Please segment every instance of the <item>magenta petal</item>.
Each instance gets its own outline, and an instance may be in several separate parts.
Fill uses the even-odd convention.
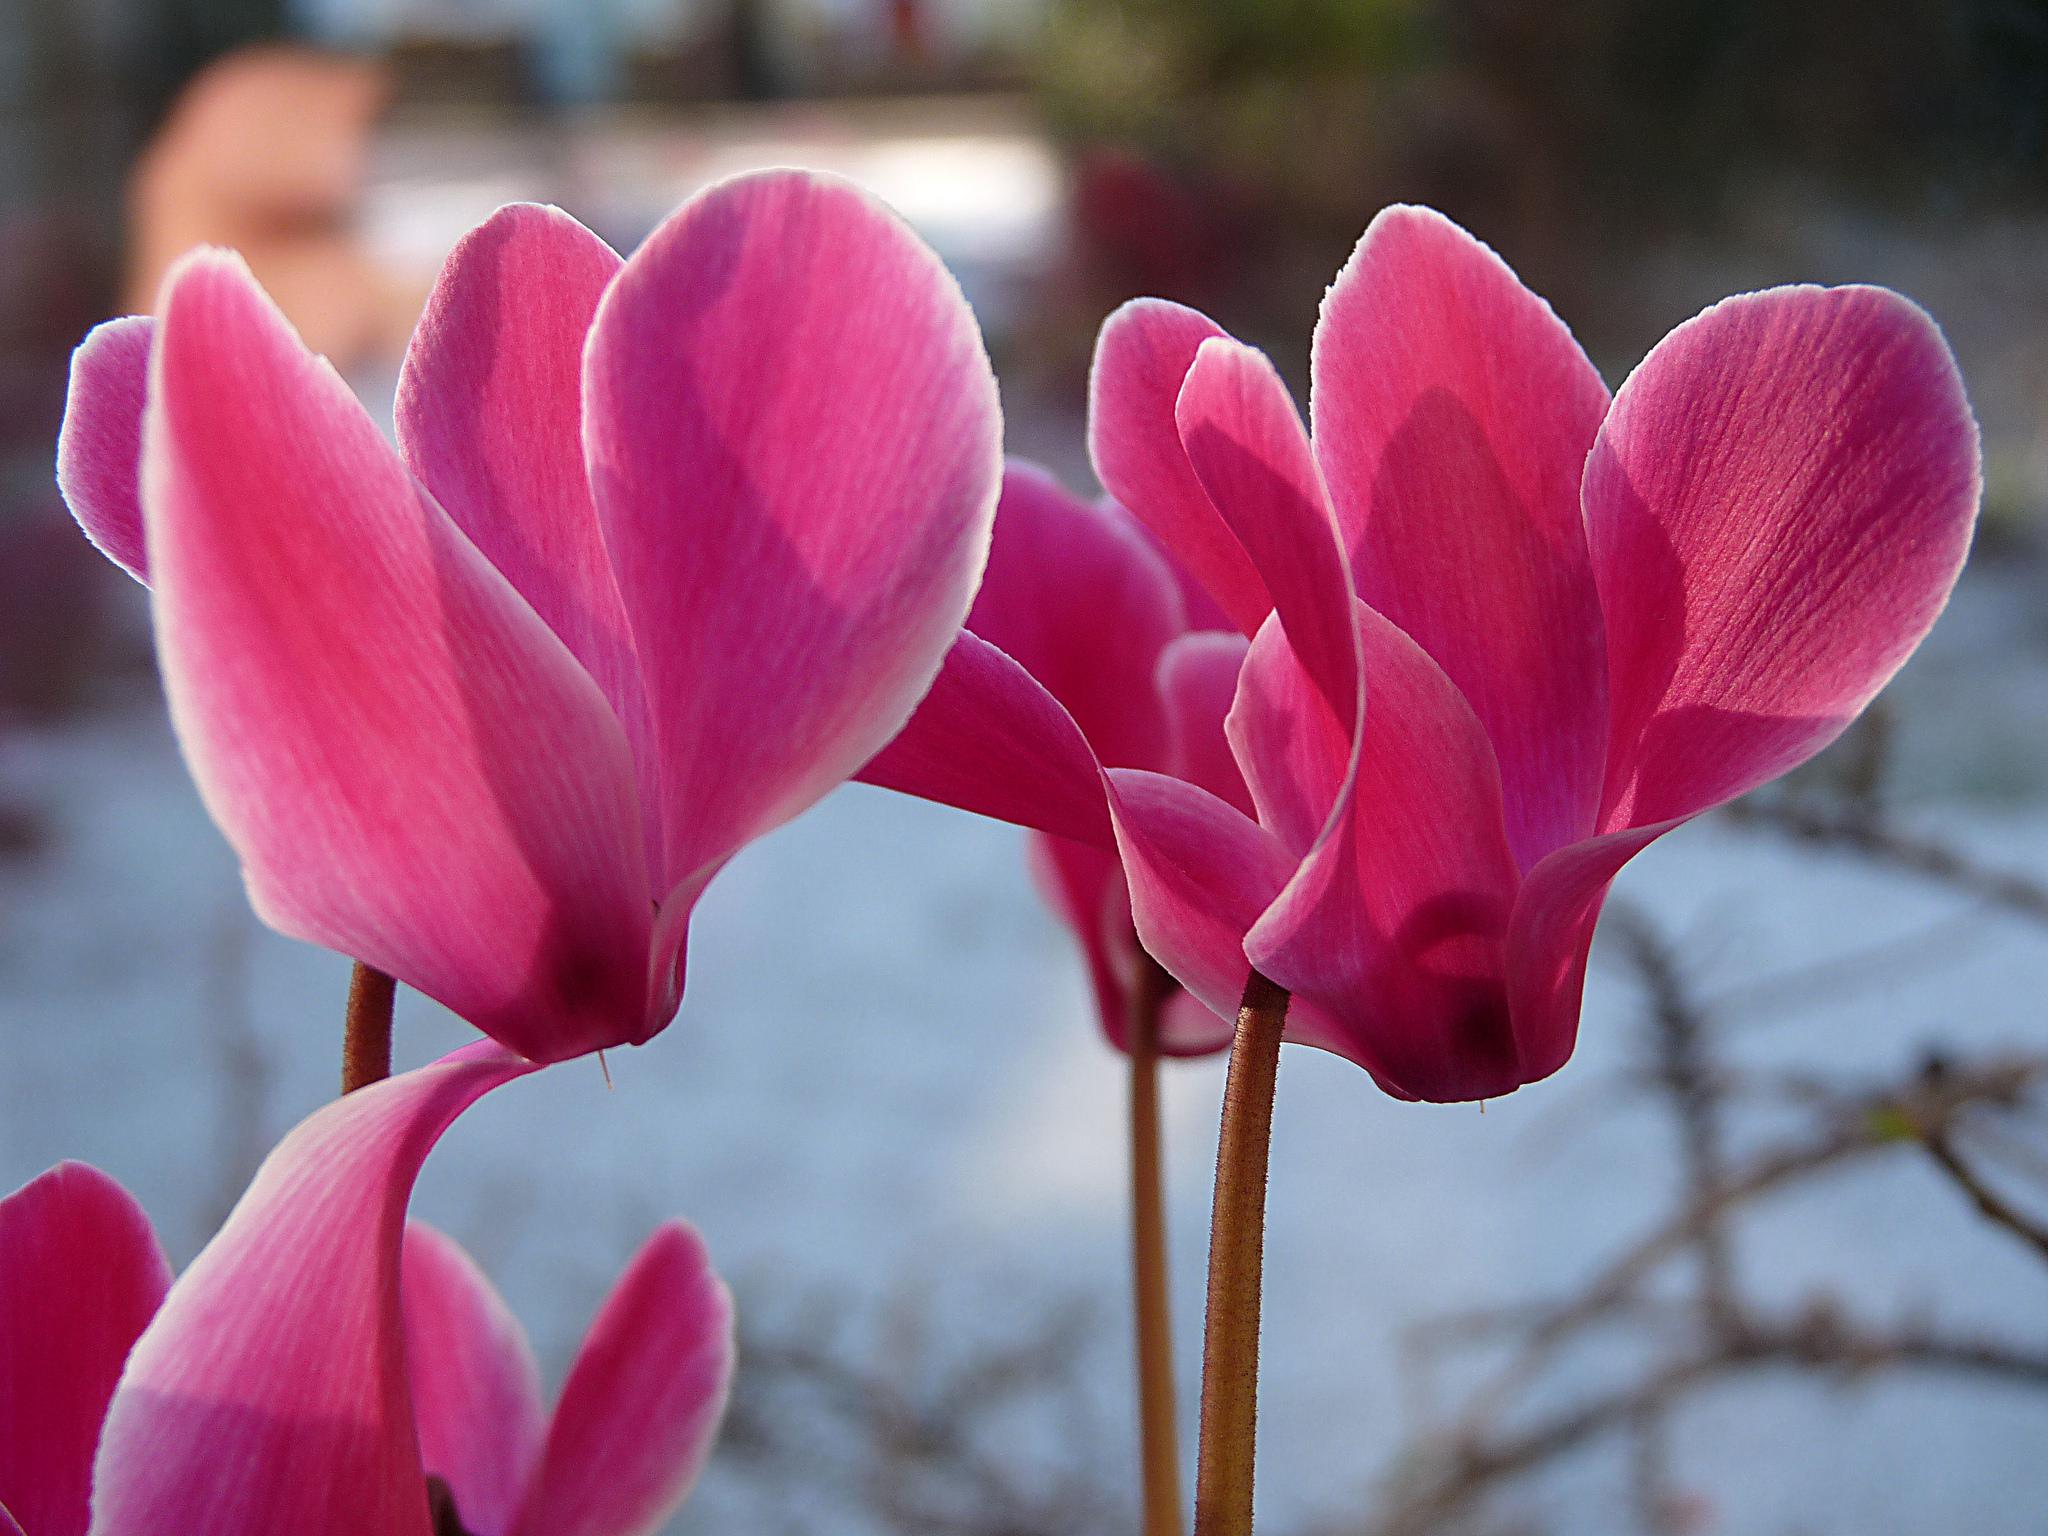
[[[1035,834],[1026,841],[1029,870],[1044,899],[1081,947],[1104,1036],[1116,1049],[1126,1049],[1131,972],[1138,946],[1119,860],[1114,852],[1066,838]]]
[[[1607,627],[1615,715],[1602,826],[1641,825],[1696,813],[1783,773],[1831,741],[1902,664],[1943,607],[1969,545],[1981,484],[1977,433],[1952,356],[1934,323],[1912,303],[1882,289],[1794,287],[1731,298],[1674,330],[1621,387],[1586,470],[1583,504]]]
[[[517,1536],[653,1536],[689,1491],[711,1450],[728,1398],[735,1359],[731,1295],[714,1272],[696,1230],[677,1221],[661,1228],[643,1246],[603,1305],[575,1361],[552,1419],[540,1465],[514,1531]]]
[[[57,477],[65,502],[89,539],[112,561],[146,586],[149,580],[139,488],[143,424],[154,322],[144,315],[111,320],[95,327],[73,353],[66,405],[57,451]]]
[[[26,1536],[20,1525],[16,1522],[4,1504],[0,1504],[0,1536]]]
[[[602,303],[585,360],[586,442],[594,492],[646,680],[653,739],[649,808],[660,819],[661,888],[672,888],[802,810],[858,769],[895,735],[932,682],[968,610],[987,552],[1001,469],[996,386],[971,312],[937,257],[899,220],[848,183],[811,173],[776,171],[736,177],[693,198],[634,254]]]
[[[1202,789],[1167,776],[1138,770],[1109,770],[1105,777],[1113,787],[1112,809],[1136,927],[1144,948],[1202,1003],[1219,1016],[1234,1019],[1250,972],[1242,940],[1294,872],[1294,861],[1274,837],[1240,811]]]
[[[1312,356],[1315,447],[1346,534],[1360,597],[1410,635],[1460,688],[1485,726],[1501,765],[1510,840],[1525,868],[1551,849],[1594,830],[1604,766],[1607,721],[1606,652],[1579,508],[1580,475],[1609,400],[1599,377],[1562,322],[1490,249],[1432,210],[1395,206],[1376,217],[1325,298]]]
[[[1097,475],[1108,492],[1149,528],[1245,634],[1253,633],[1273,604],[1248,553],[1210,501],[1187,458],[1175,420],[1176,402],[1202,343],[1226,333],[1200,313],[1159,299],[1138,299],[1125,304],[1106,319],[1097,343],[1090,380],[1089,447]]]
[[[1465,1099],[1505,1093],[1520,1081],[1502,984],[1505,936],[1519,876],[1504,830],[1498,769],[1480,721],[1440,668],[1400,630],[1361,604],[1357,610],[1369,699],[1355,769],[1340,795],[1334,825],[1246,939],[1246,954],[1264,975],[1322,1008],[1338,1034],[1314,1039],[1362,1064],[1395,1093],[1426,1099]],[[1263,633],[1246,665],[1246,690],[1257,674],[1268,699],[1258,732],[1240,743],[1241,760],[1284,750],[1287,721],[1309,722],[1323,702],[1296,663],[1290,679],[1278,665],[1262,666]],[[1325,781],[1342,770],[1327,762],[1320,771]]]
[[[585,341],[599,302],[623,262],[603,241],[559,209],[519,203],[501,209],[457,244],[444,265],[406,356],[398,384],[395,413],[399,444],[409,467],[481,553],[512,583],[597,681],[637,744],[644,733],[644,702],[636,656],[588,486],[583,449],[582,370]]]
[[[495,1043],[483,1042],[328,1104],[295,1128],[273,1151],[223,1228],[176,1283],[134,1351],[107,1418],[96,1469],[93,1532],[105,1536],[430,1536],[426,1489],[406,1378],[406,1348],[399,1298],[405,1208],[422,1161],[447,1126],[480,1095],[533,1069]]]
[[[959,633],[935,682],[902,732],[858,774],[860,781],[1106,848],[1114,845],[1098,765],[1077,724],[1055,698],[1014,660],[970,632]]]
[[[9,1512],[37,1536],[84,1536],[88,1526],[93,1462],[108,1404],[126,1358],[171,1284],[171,1271],[145,1213],[118,1183],[91,1166],[65,1162],[0,1201],[0,1531]]]
[[[507,1536],[538,1456],[545,1428],[537,1368],[524,1331],[488,1280],[456,1242],[416,1221],[405,1229],[401,1284],[406,1370],[424,1470],[449,1484],[465,1529],[473,1536]]]
[[[1176,402],[1176,423],[1189,460],[1208,497],[1256,567],[1294,651],[1322,691],[1345,734],[1351,733],[1360,705],[1356,637],[1351,621],[1352,587],[1311,446],[1283,382],[1264,354],[1224,337],[1203,342]]]
[[[1226,735],[1261,825],[1272,833],[1297,861],[1327,835],[1348,796],[1354,744],[1354,731],[1339,719],[1321,689],[1311,682],[1277,615],[1267,621],[1253,639],[1238,672],[1236,694],[1225,722]]]
[[[1537,1081],[1564,1066],[1575,1045],[1588,955],[1600,909],[1612,880],[1624,864],[1664,832],[1680,824],[1675,820],[1586,839],[1550,854],[1529,872],[1517,897],[1507,938],[1507,980],[1513,1025],[1524,1082]]]
[[[1227,739],[1225,723],[1235,697],[1249,642],[1233,631],[1191,633],[1180,637],[1160,655],[1157,684],[1171,727],[1173,772],[1251,816],[1255,806]]]
[[[553,634],[422,493],[330,367],[308,354],[235,258],[203,253],[180,264],[166,286],[146,440],[144,488],[159,652],[174,722],[205,801],[241,857],[254,906],[273,927],[368,962],[427,993],[511,1047],[542,1061],[646,1036],[650,902],[626,740],[599,691]]]
[[[1112,504],[1089,504],[1067,493],[1050,474],[1034,465],[1013,460],[1006,469],[988,564],[966,627],[1019,663],[1066,708],[1104,765],[1160,768],[1168,749],[1166,720],[1153,681],[1160,653],[1185,627],[1174,573],[1126,512]]]

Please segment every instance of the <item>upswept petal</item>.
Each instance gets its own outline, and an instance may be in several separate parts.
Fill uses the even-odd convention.
[[[1308,855],[1295,878],[1245,938],[1245,953],[1262,974],[1321,1009],[1335,1025],[1335,1036],[1314,1039],[1366,1067],[1384,1087],[1402,1096],[1454,1100],[1503,1094],[1518,1083],[1515,1049],[1501,981],[1505,938],[1519,875],[1505,835],[1498,769],[1483,728],[1462,695],[1425,652],[1395,626],[1360,603],[1357,614],[1370,700],[1353,771],[1343,782],[1331,830]],[[1247,768],[1283,749],[1272,734],[1303,729],[1322,704],[1314,689],[1285,646],[1269,648],[1272,665],[1263,665],[1261,635],[1248,661],[1240,708],[1257,675],[1267,703],[1239,750]]]
[[[856,775],[863,782],[1104,848],[1114,845],[1098,764],[1082,732],[1061,704],[1017,662],[973,633],[959,632],[933,685],[901,733]]]
[[[637,1254],[598,1313],[572,1367],[548,1429],[545,1449],[514,1531],[516,1536],[652,1536],[687,1494],[712,1448],[728,1399],[735,1359],[731,1295],[713,1270],[699,1234],[685,1223],[673,1222],[657,1230]]]
[[[162,1309],[136,1346],[109,1412],[97,1460],[92,1531],[98,1536],[277,1536],[430,1536],[427,1492],[407,1383],[406,1345],[399,1301],[405,1207],[423,1159],[449,1124],[482,1094],[534,1068],[494,1042],[478,1042],[416,1071],[361,1089],[316,1111],[278,1144],[217,1236],[172,1287]]]
[[[1590,838],[1547,855],[1524,879],[1509,926],[1505,961],[1509,1004],[1524,1082],[1534,1082],[1560,1069],[1570,1057],[1576,1040],[1589,949],[1608,888],[1623,865],[1656,838],[1682,822],[1674,820]]]
[[[1112,812],[1137,933],[1146,950],[1196,998],[1223,1019],[1234,1019],[1250,972],[1243,939],[1295,871],[1295,861],[1273,835],[1225,801],[1179,779],[1141,770],[1107,770]]]
[[[456,1242],[420,1222],[411,1222],[405,1230],[401,1279],[406,1370],[425,1472],[446,1482],[469,1536],[507,1536],[538,1457],[546,1425],[537,1367],[524,1331],[489,1281]]]
[[[1238,672],[1235,695],[1225,720],[1225,735],[1262,827],[1273,833],[1296,861],[1304,858],[1342,815],[1356,744],[1353,731],[1341,722],[1296,655],[1278,614],[1268,619],[1251,642]]]
[[[1088,439],[1095,472],[1106,490],[1156,535],[1189,574],[1210,593],[1233,624],[1250,635],[1273,605],[1249,555],[1210,501],[1187,458],[1175,420],[1176,402],[1202,343],[1226,333],[1197,311],[1159,299],[1136,299],[1123,305],[1105,320],[1095,350],[1089,386]]]
[[[163,1299],[172,1274],[147,1217],[121,1185],[89,1165],[64,1162],[0,1201],[0,1530],[9,1529],[9,1512],[37,1536],[83,1536],[88,1526],[93,1462],[109,1400],[131,1349]]]
[[[285,933],[329,946],[399,977],[518,1051],[543,1061],[646,1036],[649,896],[627,744],[612,711],[576,660],[413,481],[332,369],[306,351],[236,258],[204,252],[181,262],[166,285],[145,435],[144,493],[158,648],[174,723],[206,804],[239,853],[258,914]]]
[[[896,734],[931,683],[967,613],[987,552],[1000,478],[1000,418],[993,376],[965,298],[932,252],[899,220],[849,183],[814,173],[775,171],[736,177],[692,198],[631,257],[601,304],[585,360],[586,445],[594,495],[646,680],[652,735],[648,809],[659,821],[664,891],[801,811],[862,766]]]
[[[1352,734],[1361,704],[1356,634],[1351,621],[1352,585],[1311,445],[1283,381],[1264,354],[1227,338],[1211,338],[1202,344],[1178,397],[1174,417],[1189,461],[1203,489],[1256,568],[1293,649],[1324,696],[1344,735]]]
[[[1510,840],[1523,867],[1595,827],[1607,746],[1606,652],[1579,506],[1581,472],[1608,403],[1607,390],[1568,330],[1493,251],[1436,212],[1395,206],[1377,215],[1325,298],[1312,352],[1312,414],[1316,451],[1349,546],[1360,597],[1410,635],[1460,688],[1486,728],[1501,766]]]
[[[1104,765],[1161,768],[1167,751],[1167,726],[1153,680],[1160,653],[1186,626],[1174,573],[1127,513],[1113,504],[1091,504],[1067,493],[1046,470],[1013,459],[1006,469],[988,564],[965,627],[1018,662],[1066,708]]]
[[[72,355],[65,411],[57,448],[57,477],[66,505],[92,543],[137,581],[149,584],[139,486],[143,423],[154,323],[147,315],[110,320],[91,330]]]
[[[527,203],[504,206],[458,242],[446,261],[407,352],[397,387],[395,418],[400,450],[412,471],[475,546],[513,585],[597,681],[638,748],[645,738],[645,702],[634,648],[589,490],[583,451],[582,367],[585,342],[599,302],[623,263],[605,242],[561,210]]]
[[[1210,792],[1246,814],[1255,814],[1254,804],[1227,737],[1225,723],[1235,697],[1249,643],[1235,631],[1194,632],[1178,638],[1160,654],[1156,684],[1167,713],[1173,749],[1170,762],[1174,774]]]
[[[1920,308],[1884,289],[1789,287],[1728,299],[1676,329],[1653,350],[1619,391],[1586,469],[1583,507],[1606,620],[1614,720],[1602,828],[1642,825],[1698,812],[1781,774],[1831,741],[1902,664],[1943,607],[1969,545],[1981,484],[1977,431],[1952,357],[1938,329]]]

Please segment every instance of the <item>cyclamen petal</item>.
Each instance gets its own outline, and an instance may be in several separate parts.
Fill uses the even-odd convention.
[[[648,1239],[604,1303],[572,1367],[549,1427],[545,1447],[513,1532],[515,1536],[654,1536],[693,1486],[716,1438],[730,1393],[735,1350],[732,1297],[713,1270],[699,1234],[683,1223],[669,1223]]]
[[[472,543],[507,578],[596,680],[636,745],[645,748],[646,709],[639,664],[590,491],[584,462],[582,373],[585,342],[603,294],[624,263],[603,241],[559,209],[519,203],[501,209],[457,243],[444,265],[404,360],[394,405],[398,440],[407,464]]]
[[[1953,358],[1934,323],[1914,304],[1884,289],[1789,287],[1728,299],[1678,328],[1651,352],[1618,393],[1585,472],[1585,514],[1607,627],[1615,712],[1602,826],[1610,829],[1694,814],[1785,772],[1832,741],[1906,659],[1944,606],[1969,545],[1982,483],[1978,436]]]
[[[1505,938],[1519,879],[1504,827],[1499,770],[1478,717],[1439,667],[1399,629],[1361,603],[1355,610],[1367,677],[1367,712],[1354,769],[1347,776],[1334,756],[1321,767],[1322,781],[1342,778],[1331,833],[1308,852],[1287,888],[1247,935],[1245,952],[1261,974],[1322,1007],[1344,1032],[1334,1045],[1402,1096],[1441,1099],[1481,1098],[1506,1093],[1521,1081],[1502,977]],[[1290,720],[1309,720],[1322,702],[1285,647],[1273,647],[1263,668],[1257,644],[1245,671],[1266,673],[1268,739],[1250,738],[1241,752],[1261,761],[1276,752]]]
[[[1249,636],[1273,605],[1249,554],[1206,494],[1187,457],[1175,419],[1176,401],[1203,344],[1226,333],[1199,312],[1157,299],[1138,299],[1116,310],[1102,326],[1091,370],[1088,431],[1091,459],[1105,490],[1153,532],[1184,569],[1208,591],[1232,623]]]
[[[1325,298],[1313,345],[1312,413],[1317,453],[1345,530],[1360,596],[1414,639],[1459,687],[1485,726],[1501,766],[1511,841],[1524,869],[1553,848],[1592,832],[1600,798],[1607,729],[1606,650],[1578,502],[1582,469],[1608,404],[1607,390],[1567,329],[1489,248],[1431,209],[1394,206],[1377,215]]]
[[[58,482],[68,507],[92,543],[117,565],[146,586],[149,578],[139,486],[144,415],[154,323],[148,316],[134,316],[109,321],[93,329],[73,354],[57,457]]]
[[[158,646],[174,723],[208,807],[238,851],[258,914],[285,933],[329,946],[399,977],[533,1060],[556,1059],[648,1036],[649,891],[626,738],[588,673],[413,481],[332,369],[308,354],[236,258],[204,253],[183,261],[166,283],[145,437],[144,498]]]
[[[493,1042],[480,1042],[426,1067],[354,1092],[313,1114],[275,1148],[224,1227],[176,1283],[132,1354],[106,1419],[94,1482],[93,1536],[277,1536],[432,1536],[399,1307],[401,1246],[410,1189],[427,1154],[449,1124],[482,1094],[535,1068]]]
[[[88,1526],[93,1462],[108,1404],[129,1353],[161,1303],[172,1274],[147,1217],[129,1194],[104,1173],[82,1164],[66,1162],[0,1200],[0,1531],[25,1527],[36,1536],[84,1536]]]
[[[523,1328],[472,1259],[451,1239],[417,1221],[406,1227],[402,1255],[401,1282],[406,1373],[425,1473],[445,1480],[469,1536],[507,1536],[536,1463],[546,1430],[537,1366]]]
[[[969,606],[988,546],[1000,475],[999,413],[993,376],[966,301],[931,251],[899,220],[846,182],[796,171],[735,178],[693,198],[630,258],[600,306],[585,359],[585,438],[593,492],[647,686],[654,771],[643,787],[659,827],[657,889],[666,893],[802,810],[864,764],[897,733],[935,677]]]

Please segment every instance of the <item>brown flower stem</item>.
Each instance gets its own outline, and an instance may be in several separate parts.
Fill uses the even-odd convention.
[[[396,983],[392,977],[358,961],[353,970],[346,1007],[341,1086],[343,1095],[391,1076],[392,1038]]]
[[[1252,1530],[1258,1358],[1265,1207],[1278,1060],[1290,994],[1254,970],[1243,995],[1225,1084],[1211,1231],[1194,1536],[1248,1536]]]
[[[1167,1261],[1167,1230],[1158,1092],[1158,1038],[1160,1013],[1175,984],[1152,958],[1141,953],[1131,987],[1125,1046],[1129,1061],[1129,1145],[1133,1292],[1143,1500],[1144,1536],[1181,1536],[1183,1516]]]

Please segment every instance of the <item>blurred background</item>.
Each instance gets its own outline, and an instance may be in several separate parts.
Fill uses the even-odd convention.
[[[197,240],[238,245],[299,326],[384,413],[401,350],[441,255],[501,201],[557,201],[625,249],[695,187],[744,167],[799,162],[859,177],[910,217],[964,280],[1004,383],[1010,446],[1088,484],[1081,435],[1086,359],[1101,315],[1136,292],[1199,303],[1302,381],[1317,299],[1374,209],[1397,198],[1437,204],[1495,245],[1569,321],[1613,384],[1667,328],[1730,291],[1784,281],[1881,281],[1916,297],[1949,332],[1984,427],[1989,489],[1978,550],[1949,614],[1871,719],[1794,782],[1665,840],[1626,872],[1596,953],[1581,1053],[1562,1075],[1486,1109],[1395,1105],[1342,1062],[1292,1051],[1282,1071],[1270,1252],[1261,1511],[1272,1533],[2037,1533],[2048,1500],[2048,595],[2048,0],[169,0],[0,0],[0,1189],[68,1155],[96,1161],[139,1191],[180,1263],[194,1252],[276,1136],[331,1093],[345,964],[260,930],[176,757],[152,674],[145,597],[77,537],[51,475],[69,348],[99,318],[148,308],[163,265]],[[507,1290],[556,1376],[603,1288],[647,1227],[675,1212],[699,1221],[741,1296],[744,1381],[726,1444],[676,1529],[1024,1535],[1134,1529],[1122,1200],[1122,1069],[1096,1036],[1078,957],[1032,896],[1015,832],[855,787],[739,859],[701,909],[683,1021],[645,1050],[519,1082],[464,1119],[429,1168],[417,1209],[466,1241]],[[1191,1413],[1219,1063],[1169,1066],[1167,1089],[1184,1393]],[[462,1027],[423,1005],[400,1015],[407,1064],[458,1043]]]

